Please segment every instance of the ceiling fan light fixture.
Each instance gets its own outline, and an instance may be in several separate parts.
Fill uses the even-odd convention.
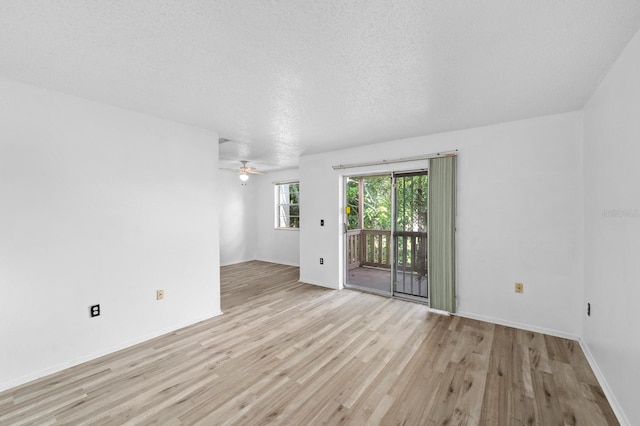
[[[248,174],[245,172],[243,172],[239,174],[239,177],[241,181],[246,182],[249,178]]]

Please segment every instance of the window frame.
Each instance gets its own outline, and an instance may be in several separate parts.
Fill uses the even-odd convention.
[[[295,231],[299,231],[300,227],[300,184],[299,180],[292,180],[288,181],[284,181],[274,182],[274,230]],[[290,189],[291,185],[297,185],[297,203],[283,202],[280,197],[281,193],[280,187],[287,186],[290,194]],[[293,206],[296,206],[298,210],[298,216],[291,216],[289,208]],[[281,226],[281,220],[284,216],[289,219],[289,226]],[[297,226],[291,226],[291,217],[297,217]],[[289,215],[282,216],[281,213],[282,209],[289,209]],[[290,201],[290,195],[289,196],[289,202]]]

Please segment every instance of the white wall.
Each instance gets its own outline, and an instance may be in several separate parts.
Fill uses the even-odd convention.
[[[300,175],[297,169],[281,171],[272,172],[264,176],[260,176],[255,179],[257,188],[256,197],[256,221],[257,229],[256,238],[250,242],[256,244],[256,259],[271,262],[296,266],[300,265],[300,230],[283,230],[275,229],[274,183],[279,182],[298,180]],[[305,198],[305,188],[301,187],[301,198]]]
[[[640,155],[640,45],[640,34],[636,34],[602,82],[584,109],[585,267],[585,297],[581,312],[585,341],[605,380],[619,412],[624,411],[629,424],[640,424],[640,409],[637,386],[640,381],[638,362],[640,358],[640,311],[637,304],[640,299],[640,168],[637,163]],[[591,302],[592,315],[588,318],[585,313],[586,302]]]
[[[218,209],[216,197],[217,135],[211,132],[0,79],[0,315],[0,390],[220,313],[219,289]],[[89,305],[101,304],[102,316],[89,318]],[[155,289],[165,289],[164,301],[155,301]]]
[[[220,210],[220,265],[228,265],[248,261],[255,259],[256,247],[254,241],[256,237],[256,191],[257,183],[253,175],[246,183],[239,180],[237,173],[219,170],[220,193],[219,202]]]
[[[580,330],[580,313],[582,297],[582,201],[581,112],[575,112],[461,131],[390,142],[341,151],[301,157],[300,180],[304,195],[301,200],[301,281],[338,288],[342,278],[342,219],[340,175],[389,170],[390,166],[334,171],[332,165],[408,157],[459,148],[458,167],[458,314],[576,338]],[[515,281],[524,282],[524,295],[514,294]],[[419,164],[403,164],[393,168],[417,168]],[[326,227],[319,227],[319,220],[326,219]],[[325,265],[319,265],[319,257],[325,258]]]
[[[295,266],[299,266],[300,251],[299,247],[299,230],[279,230],[274,228],[275,209],[274,202],[274,182],[292,181],[299,179],[299,173],[297,169],[270,172],[266,175],[252,175],[248,181],[243,183],[239,180],[236,174],[221,170],[219,174],[220,182],[220,249],[221,266],[253,260],[259,260]]]

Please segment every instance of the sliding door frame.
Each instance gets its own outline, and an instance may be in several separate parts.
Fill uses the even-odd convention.
[[[399,242],[398,244],[399,232],[406,232],[404,229],[400,231],[397,229],[398,225],[398,209],[396,205],[398,188],[398,179],[404,177],[423,176],[427,176],[427,195],[429,190],[428,179],[428,168],[397,171],[392,173],[392,191],[393,195],[392,220],[392,238],[393,242],[392,259],[392,283],[393,297],[426,304],[429,305],[429,282],[428,261],[428,255],[429,251],[428,246],[428,198],[425,213],[425,258],[423,259],[425,263],[425,275],[426,295],[414,294],[413,287],[413,277],[411,277],[412,281],[411,285],[412,287],[411,293],[401,292],[397,290],[398,263],[400,258],[398,251]],[[413,261],[418,258],[414,256],[411,263],[413,269]],[[403,272],[403,280],[406,274],[406,268]],[[411,248],[412,252],[416,247],[412,244]],[[412,206],[411,208],[412,212],[416,206]],[[406,246],[404,250],[406,258]]]
[[[391,270],[389,273],[389,286],[388,291],[385,291],[353,284],[349,284],[348,279],[349,270],[348,251],[348,216],[346,212],[347,202],[347,185],[350,178],[385,177],[392,178],[392,172],[382,172],[360,173],[348,174],[342,175],[342,201],[341,212],[343,233],[342,231],[343,253],[342,257],[343,261],[342,271],[343,283],[343,287],[356,290],[375,294],[387,297],[392,297],[393,293]],[[389,261],[393,263],[393,250],[390,250],[390,257]],[[392,210],[393,208],[393,199],[391,199]],[[393,194],[392,187],[390,193]],[[390,231],[392,236],[393,230]],[[362,214],[362,211],[357,214]]]
[[[342,182],[341,187],[342,200],[341,205],[342,231],[342,269],[341,273],[343,281],[343,287],[384,296],[412,301],[429,305],[428,292],[426,297],[414,296],[407,294],[398,293],[394,291],[394,275],[396,272],[396,261],[397,257],[396,248],[396,237],[394,236],[397,227],[396,218],[397,211],[396,200],[395,176],[399,176],[428,174],[428,169],[423,166],[405,170],[389,171],[382,171],[367,173],[357,173],[341,175]],[[346,211],[347,203],[347,186],[349,178],[360,178],[373,177],[375,176],[388,176],[391,181],[390,191],[391,203],[391,247],[389,260],[391,264],[389,280],[389,288],[388,292],[352,284],[348,282],[349,269],[348,250],[348,219]],[[426,277],[427,281],[427,290],[429,287],[429,275],[427,271]],[[428,222],[427,224],[427,234],[428,232]],[[426,249],[428,254],[428,244]]]

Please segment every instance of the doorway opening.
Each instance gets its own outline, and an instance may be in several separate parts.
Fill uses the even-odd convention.
[[[360,176],[348,177],[345,181],[346,206],[345,211],[345,286],[382,295],[399,297],[427,303],[428,299],[427,248],[428,176],[426,169],[418,171],[370,176]]]
[[[346,179],[346,223],[346,263],[345,286],[384,295],[391,296],[391,271],[392,249],[391,229],[392,219],[391,174],[383,175],[350,177]]]

